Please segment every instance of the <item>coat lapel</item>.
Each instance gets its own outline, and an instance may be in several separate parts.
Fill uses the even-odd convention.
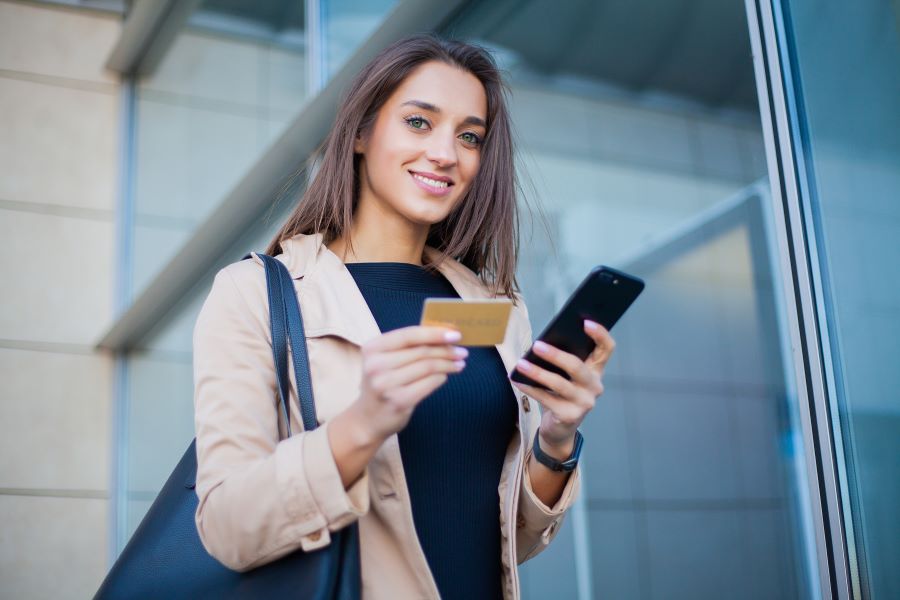
[[[284,253],[283,259],[293,278],[303,282],[297,286],[303,310],[304,322],[308,336],[337,335],[359,346],[378,336],[381,332],[366,302],[349,271],[337,255],[322,244],[323,234],[305,235],[300,234],[282,242]],[[437,267],[463,300],[491,298],[488,289],[472,271],[454,259],[448,258]],[[509,373],[517,357],[520,325],[514,311],[504,341],[496,346]],[[433,260],[439,256],[439,251],[430,247],[425,247],[426,258]]]
[[[282,242],[284,253],[282,258],[293,278],[301,281],[297,286],[307,337],[330,335],[340,336],[359,347],[381,334],[380,328],[352,276],[340,258],[323,244],[323,234],[309,235],[300,234]],[[495,346],[508,374],[513,370],[515,363],[530,343],[528,318],[521,307],[514,307],[504,340]],[[438,269],[448,280],[463,300],[491,298],[489,291],[477,275],[455,259],[449,258],[439,264]],[[519,405],[519,417],[522,418],[521,393],[510,381],[509,385]],[[437,249],[425,246],[426,258],[433,261],[440,255]]]

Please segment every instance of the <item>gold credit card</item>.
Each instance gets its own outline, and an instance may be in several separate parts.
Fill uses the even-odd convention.
[[[512,301],[508,299],[467,300],[446,298],[427,298],[424,303],[422,316],[420,324],[446,326],[462,332],[462,339],[456,344],[467,346],[489,346],[499,344],[503,341],[512,307]]]

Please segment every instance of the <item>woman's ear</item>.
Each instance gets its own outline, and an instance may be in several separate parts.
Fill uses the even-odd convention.
[[[354,143],[354,153],[358,154],[362,154],[365,152],[366,146],[362,133],[358,132],[355,138]]]

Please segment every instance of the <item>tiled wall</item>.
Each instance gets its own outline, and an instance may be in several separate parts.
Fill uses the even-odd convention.
[[[3,295],[0,313],[0,551],[0,596],[7,598],[83,598],[92,596],[106,571],[108,518],[112,360],[92,349],[113,315],[114,211],[117,168],[118,82],[101,68],[120,30],[119,20],[113,16],[28,3],[0,2],[0,239],[4,243],[0,261]]]

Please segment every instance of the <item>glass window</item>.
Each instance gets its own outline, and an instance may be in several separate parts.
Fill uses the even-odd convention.
[[[310,61],[324,52],[328,75],[333,74],[384,18],[394,1],[362,2],[331,0],[316,3],[320,10],[315,28],[306,22],[308,3],[284,0],[250,3],[231,0],[202,0],[152,72],[137,82],[135,151],[132,298],[139,294],[298,115],[309,95],[319,90]],[[309,37],[312,30],[323,33],[321,39]],[[321,47],[311,45],[313,38]]]
[[[323,14],[325,41],[325,59],[327,75],[331,76],[343,65],[359,44],[369,36],[384,19],[389,10],[396,4],[396,0],[322,0],[320,4]]]
[[[132,297],[138,295],[241,179],[297,114],[308,93],[304,2],[241,3],[228,0],[203,0],[188,20],[187,26],[177,35],[156,69],[137,84],[135,154]]]
[[[800,129],[807,170],[806,192],[810,198],[823,277],[824,297],[835,395],[834,426],[842,438],[845,464],[843,509],[851,543],[849,550],[855,568],[853,585],[859,598],[900,598],[900,511],[900,372],[895,365],[900,354],[900,195],[900,15],[897,4],[884,0],[832,5],[800,0],[791,2],[784,19],[790,33],[789,51],[795,64],[801,115]]]
[[[647,290],[613,331],[619,347],[605,374],[606,391],[584,425],[584,493],[551,548],[521,568],[525,598],[726,598],[810,598],[818,596],[804,451],[793,385],[777,251],[771,232],[767,176],[746,19],[743,2],[559,2],[510,1],[474,3],[446,33],[485,45],[499,58],[511,82],[511,111],[520,142],[519,170],[529,201],[544,210],[523,227],[520,278],[537,334],[593,265],[605,264],[645,278]]]

